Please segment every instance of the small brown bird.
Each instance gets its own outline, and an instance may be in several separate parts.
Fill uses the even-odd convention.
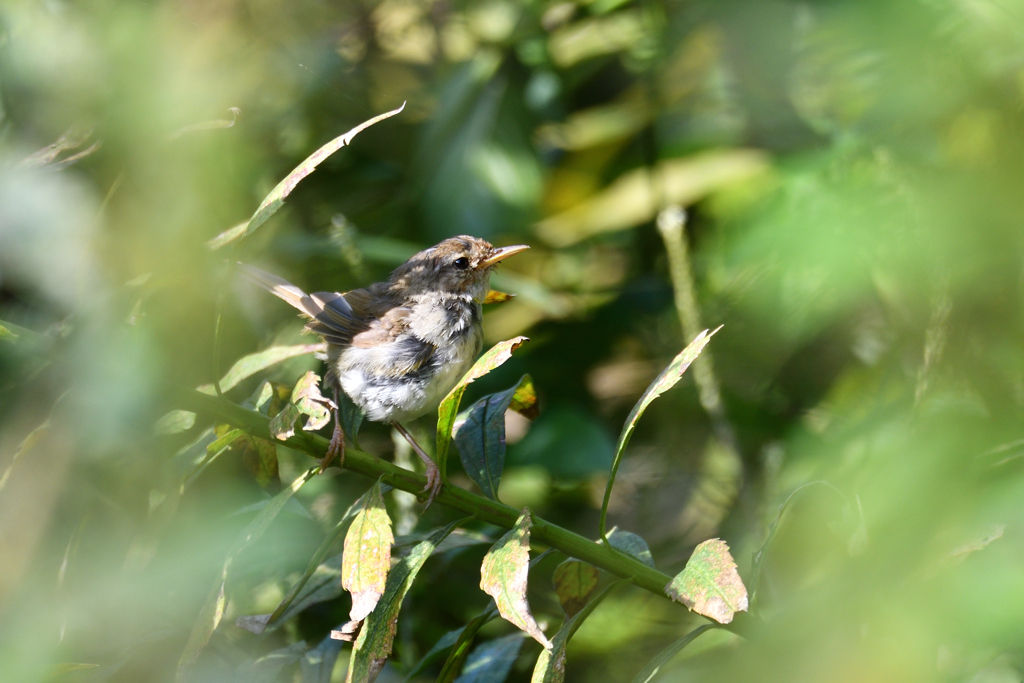
[[[426,465],[428,506],[440,490],[441,480],[437,466],[401,424],[435,409],[475,360],[482,348],[481,304],[489,291],[490,272],[499,261],[529,248],[526,244],[497,248],[484,240],[466,235],[453,237],[418,253],[396,269],[387,281],[345,293],[329,292],[306,293],[282,279],[251,266],[239,264],[244,274],[309,317],[306,329],[317,334],[327,342],[325,386],[333,388],[336,404],[340,388],[371,420],[392,424],[409,442]],[[328,452],[321,462],[321,471],[336,455],[344,459],[344,433],[336,410],[334,432]]]

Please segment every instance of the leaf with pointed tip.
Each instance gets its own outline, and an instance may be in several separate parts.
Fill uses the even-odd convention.
[[[308,416],[303,429],[307,431],[315,431],[323,427],[330,419],[330,408],[334,407],[333,402],[321,395],[319,388],[320,376],[309,370],[296,383],[291,395],[290,402],[276,415],[270,420],[269,429],[274,437],[280,440],[286,440],[294,435],[295,423],[303,414]]]
[[[373,611],[385,589],[391,558],[391,547],[394,541],[390,519],[385,508],[381,490],[381,483],[379,479],[366,497],[364,504],[356,514],[347,532],[344,544],[342,567],[342,586],[352,594],[351,621],[360,621]]]
[[[598,570],[593,566],[580,560],[570,558],[558,565],[554,571],[552,579],[556,594],[567,616],[572,617],[582,609],[596,590],[599,578]]]
[[[354,643],[349,663],[347,683],[372,683],[378,676],[391,652],[396,631],[398,617],[402,602],[421,568],[437,547],[451,531],[467,520],[463,519],[452,523],[434,533],[429,538],[418,545],[392,569],[387,579],[387,584],[376,609],[368,615]]]
[[[520,631],[510,635],[485,642],[476,647],[468,657],[462,669],[462,674],[456,679],[455,683],[503,683],[507,677],[518,656],[525,636]]]
[[[481,589],[493,598],[502,617],[531,636],[546,648],[550,648],[551,644],[539,627],[531,613],[526,594],[528,581],[530,530],[532,522],[529,510],[525,508],[514,527],[497,541],[485,556],[481,568]]]
[[[489,290],[486,295],[483,304],[488,304],[503,303],[512,299],[513,299],[516,295],[494,290]]]
[[[339,578],[343,553],[330,560],[325,560],[330,551],[348,530],[350,522],[364,506],[367,499],[372,493],[371,489],[353,503],[342,516],[311,558],[304,573],[288,592],[271,616],[268,627],[273,627],[296,615],[309,605],[319,601],[317,597],[324,596],[324,600],[332,599],[340,595],[341,589]],[[391,490],[391,485],[381,485],[381,495]],[[337,592],[332,595],[328,585],[337,583]]]
[[[654,568],[655,564],[647,542],[637,534],[613,528],[608,534],[608,542],[610,546],[637,559],[649,567]]]
[[[192,428],[195,424],[196,414],[192,412],[181,410],[172,410],[161,417],[156,423],[154,427],[154,432],[159,435],[171,435],[183,432]]]
[[[528,375],[523,377],[517,385],[505,391],[487,396],[474,403],[455,430],[454,438],[465,471],[487,497],[496,501],[506,453],[505,426],[505,414],[519,388],[527,384],[532,391],[532,383]]]
[[[653,401],[679,381],[685,371],[699,355],[714,334],[721,328],[717,328],[714,332],[703,331],[682,351],[669,364],[650,385],[635,405],[628,417],[618,440],[610,471],[602,506],[599,526],[601,536],[605,538],[607,511],[617,471],[624,451],[628,444],[637,423],[646,409]]]
[[[665,648],[642,669],[634,678],[632,683],[649,683],[672,658],[699,636],[706,631],[716,627],[711,624],[703,624],[685,635]]]
[[[206,247],[212,251],[225,246],[243,235],[249,223],[248,219],[220,233],[206,242]]]
[[[282,206],[284,199],[292,192],[299,182],[315,170],[318,165],[340,148],[349,144],[356,135],[363,130],[383,120],[400,113],[405,107],[404,102],[401,107],[372,118],[360,124],[346,133],[332,140],[318,149],[287,175],[264,199],[250,220],[243,234],[247,236],[253,232]]]
[[[683,571],[674,578],[665,588],[665,593],[672,599],[686,605],[689,609],[723,624],[730,624],[736,611],[747,611],[748,601],[747,591],[738,573],[736,565],[725,542],[719,539],[710,539],[697,546]]]
[[[468,384],[485,375],[508,360],[516,349],[529,339],[523,335],[500,342],[483,354],[440,403],[438,410],[438,420],[436,430],[436,451],[435,460],[443,479],[447,482],[446,465],[447,455],[451,444],[453,428],[461,400]]]
[[[249,377],[265,369],[290,358],[302,355],[324,351],[327,346],[323,343],[282,346],[274,346],[255,353],[244,356],[237,361],[220,380],[220,387],[222,392],[227,392]],[[215,391],[212,384],[206,384],[197,388],[201,392],[213,395]]]
[[[616,588],[629,580],[619,580],[607,586],[577,614],[565,621],[552,640],[552,645],[540,653],[531,678],[531,683],[563,683],[565,675],[565,653],[568,642],[583,623],[603,600]]]

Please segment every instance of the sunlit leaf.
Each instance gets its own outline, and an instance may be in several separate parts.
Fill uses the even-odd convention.
[[[524,638],[524,634],[518,632],[507,636],[482,643],[473,650],[467,658],[462,670],[462,674],[456,679],[455,683],[503,683],[507,677],[520,651]]]
[[[373,492],[373,488],[353,503],[342,516],[311,558],[303,574],[292,587],[271,616],[269,627],[287,620],[301,612],[305,607],[319,601],[318,597],[329,594],[328,583],[336,587],[336,592],[323,599],[332,599],[341,594],[340,573],[342,554],[325,562],[327,555],[348,530],[350,522],[365,505],[366,501]],[[391,490],[390,485],[381,485],[381,496]]]
[[[182,432],[192,428],[195,424],[196,414],[192,412],[181,410],[174,410],[167,413],[158,419],[154,427],[154,433],[161,435],[170,435]]]
[[[700,333],[684,350],[680,352],[649,386],[628,416],[617,443],[601,510],[600,527],[601,536],[605,535],[607,511],[612,489],[620,462],[638,421],[648,406],[663,393],[675,385],[689,366],[695,360],[717,330],[709,334],[707,329]]]
[[[473,405],[455,431],[454,440],[459,450],[461,461],[466,472],[489,498],[496,500],[506,454],[505,415],[517,393],[524,387],[519,405],[524,405],[532,399],[535,405],[536,399],[529,376],[524,376],[517,385],[505,391],[484,397]]]
[[[340,148],[349,144],[354,137],[360,132],[380,121],[400,113],[405,107],[404,102],[401,107],[372,118],[360,124],[346,133],[332,140],[318,149],[288,174],[264,199],[250,220],[243,234],[248,235],[253,232],[281,207],[285,198],[292,192],[299,182],[315,170],[318,165]]]
[[[509,340],[500,342],[483,354],[441,402],[438,409],[438,420],[436,430],[437,445],[435,459],[442,476],[446,480],[446,466],[447,456],[452,440],[452,430],[462,397],[468,384],[483,376],[504,363],[519,346],[528,341],[528,337],[520,336]]]
[[[207,248],[211,250],[216,250],[230,243],[244,234],[250,221],[244,221],[224,231],[207,241]]]
[[[747,591],[739,575],[734,561],[725,542],[718,539],[710,539],[697,546],[683,571],[674,578],[665,588],[666,594],[671,598],[686,605],[689,609],[723,624],[731,623],[735,612],[747,610],[748,600]]]
[[[489,290],[486,295],[483,304],[491,304],[502,303],[511,300],[516,295],[494,290]]]
[[[231,566],[237,556],[262,536],[295,493],[319,470],[315,466],[296,479],[268,502],[251,522],[246,526],[230,548],[217,580],[206,600],[192,629],[178,663],[177,680],[181,681],[185,679],[223,617],[226,604],[225,593],[225,586]]]
[[[288,404],[270,420],[269,428],[272,435],[279,440],[286,440],[294,435],[295,423],[303,415],[309,416],[303,428],[307,431],[317,431],[330,421],[330,408],[334,407],[333,402],[321,395],[319,388],[320,377],[311,371],[307,371],[298,381],[293,390]]]
[[[520,381],[515,390],[508,408],[522,415],[527,418],[532,420],[539,416],[539,408],[537,404],[538,400],[532,380],[529,375],[525,375]]]
[[[665,648],[646,665],[634,678],[632,683],[648,683],[660,672],[661,668],[679,653],[683,649],[704,632],[716,627],[711,624],[703,624],[677,640]]]
[[[322,352],[325,348],[325,343],[309,344],[270,347],[261,351],[241,357],[228,371],[219,382],[222,393],[228,391],[247,378],[265,369],[290,358],[311,353]],[[199,391],[213,395],[215,391],[211,383],[198,387]]]
[[[387,585],[377,607],[366,619],[359,634],[354,643],[348,669],[347,683],[372,683],[378,676],[392,650],[400,608],[403,600],[424,563],[448,534],[466,520],[460,520],[450,524],[434,533],[431,537],[418,545],[392,569],[387,578]]]
[[[0,340],[12,341],[18,338],[18,335],[14,333],[7,328],[0,324]]]
[[[531,516],[528,509],[524,509],[515,526],[493,545],[484,558],[481,569],[481,589],[493,598],[502,617],[531,636],[546,648],[550,648],[551,644],[539,627],[531,613],[526,594],[528,577]]]
[[[638,535],[630,532],[620,530],[616,528],[612,530],[608,533],[608,542],[610,546],[627,554],[637,559],[653,569],[655,565],[650,549],[646,541]]]
[[[341,641],[331,638],[328,634],[317,646],[306,651],[300,660],[300,668],[303,683],[330,683],[332,676],[342,645]]]
[[[767,156],[761,151],[739,149],[709,151],[661,162],[653,173],[643,168],[623,174],[606,189],[563,212],[540,221],[536,226],[537,234],[551,245],[561,247],[574,244],[596,234],[627,229],[651,221],[659,209],[667,204],[691,205],[717,189],[749,179],[769,169]]]
[[[391,547],[394,541],[390,519],[385,508],[381,490],[381,482],[378,480],[365,498],[364,505],[358,510],[345,537],[342,567],[342,587],[352,594],[351,621],[361,621],[374,609],[385,590],[391,557]]]
[[[565,676],[565,666],[566,648],[569,641],[583,623],[603,600],[609,595],[612,590],[623,584],[626,580],[620,580],[608,585],[604,590],[584,606],[582,610],[564,622],[552,640],[552,645],[541,652],[536,663],[531,679],[531,683],[563,683]]]
[[[570,558],[558,565],[554,571],[552,579],[556,594],[567,616],[572,617],[582,609],[596,590],[599,578],[598,570],[593,566],[580,560]]]

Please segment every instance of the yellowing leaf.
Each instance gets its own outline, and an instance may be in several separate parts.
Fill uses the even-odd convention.
[[[378,480],[367,496],[363,506],[356,515],[345,537],[342,566],[342,586],[352,594],[352,606],[350,612],[350,620],[358,622],[372,612],[384,592],[391,559],[391,547],[394,540],[391,528],[391,522],[386,511],[381,491],[381,484]]]
[[[552,644],[540,629],[531,613],[526,595],[529,566],[529,551],[531,516],[528,509],[524,509],[515,526],[493,545],[484,558],[481,569],[481,590],[493,597],[502,617],[531,636],[546,648],[551,648]]]
[[[285,198],[292,192],[299,182],[314,171],[319,164],[340,148],[349,144],[358,133],[380,121],[400,113],[405,107],[404,102],[401,107],[372,118],[360,124],[346,133],[330,141],[314,152],[286,176],[264,199],[250,220],[243,234],[248,235],[253,232],[281,207]]]
[[[329,407],[334,407],[333,402],[321,395],[319,388],[320,377],[311,371],[307,371],[297,382],[292,392],[289,404],[285,405],[280,412],[271,419],[269,429],[272,435],[279,440],[286,440],[294,434],[295,423],[303,414],[309,416],[303,428],[307,431],[314,431],[323,427],[330,419],[330,412]]]
[[[556,567],[552,579],[556,594],[567,616],[571,617],[580,612],[593,594],[597,587],[599,576],[598,570],[593,566],[578,559],[569,559]]]
[[[515,297],[515,295],[495,290],[489,290],[486,295],[483,304],[489,304],[502,303],[510,300]]]
[[[348,669],[346,683],[372,683],[378,676],[392,650],[401,603],[426,560],[451,531],[465,520],[459,520],[437,531],[426,540],[418,544],[402,561],[398,563],[387,578],[386,586],[376,609],[367,617],[354,643]]]
[[[648,406],[663,393],[675,385],[681,378],[684,372],[699,355],[710,339],[718,331],[717,329],[709,334],[707,329],[700,333],[684,350],[679,353],[651,384],[634,407],[628,417],[619,438],[610,471],[602,506],[599,528],[601,535],[605,537],[607,510],[617,471],[624,451],[640,418]]]
[[[674,578],[665,588],[666,594],[675,601],[681,602],[693,611],[723,624],[731,623],[735,612],[748,610],[748,595],[726,543],[718,539],[710,539],[697,546],[683,571]]]
[[[441,473],[443,480],[447,481],[446,466],[447,457],[452,440],[452,430],[461,400],[468,384],[485,375],[508,360],[516,349],[529,339],[523,336],[519,336],[512,339],[500,342],[483,354],[441,402],[438,409],[438,419],[436,431],[437,442],[435,461]]]

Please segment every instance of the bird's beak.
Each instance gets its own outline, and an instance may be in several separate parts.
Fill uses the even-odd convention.
[[[488,257],[481,261],[478,267],[489,267],[508,257],[531,248],[527,245],[514,245],[496,249],[492,251]]]

